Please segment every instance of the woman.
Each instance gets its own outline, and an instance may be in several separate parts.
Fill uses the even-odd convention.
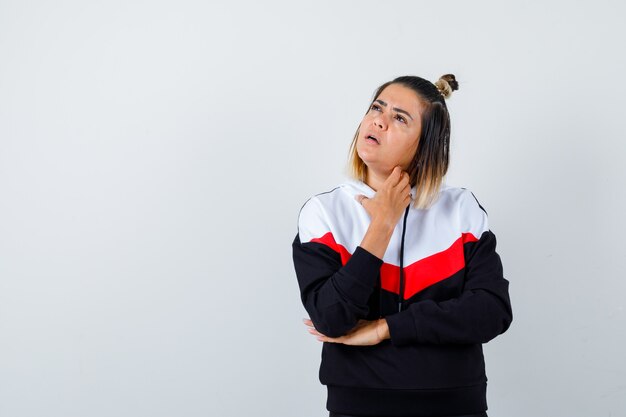
[[[306,201],[299,213],[297,234],[293,243],[293,259],[303,304],[311,319],[304,320],[311,334],[323,343],[319,379],[328,389],[327,408],[331,416],[486,416],[486,378],[482,345],[507,330],[512,320],[511,305],[494,234],[489,229],[487,214],[472,192],[464,188],[448,186],[442,180],[448,169],[450,122],[445,100],[459,86],[452,74],[445,74],[434,84],[420,77],[403,76],[381,85],[357,130],[351,146],[351,179],[328,192],[317,194]]]

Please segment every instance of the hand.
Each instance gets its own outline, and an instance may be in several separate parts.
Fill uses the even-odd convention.
[[[312,335],[317,336],[317,339],[324,342],[337,343],[342,343],[347,345],[364,346],[376,345],[384,340],[389,338],[389,330],[385,318],[371,321],[361,319],[353,329],[346,335],[335,338],[331,338],[324,335],[316,330],[313,323],[310,319],[303,319],[305,325],[309,326],[309,331]]]
[[[411,200],[410,191],[409,174],[402,170],[400,166],[396,166],[380,188],[377,191],[373,198],[369,198],[361,194],[354,197],[362,204],[372,221],[376,220],[381,221],[391,227],[395,227],[405,209]]]

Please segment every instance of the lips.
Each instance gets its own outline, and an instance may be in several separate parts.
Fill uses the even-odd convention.
[[[370,141],[374,141],[375,143],[380,144],[380,140],[376,137],[373,135],[369,135],[365,136],[365,139]]]

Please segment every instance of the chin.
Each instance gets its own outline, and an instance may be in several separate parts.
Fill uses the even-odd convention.
[[[357,148],[357,154],[360,160],[367,165],[369,164],[369,158],[363,156],[363,155]]]
[[[359,149],[357,147],[357,154],[362,161],[367,165],[368,165],[371,163],[375,163],[375,159],[371,154],[370,156],[366,150],[365,154]]]

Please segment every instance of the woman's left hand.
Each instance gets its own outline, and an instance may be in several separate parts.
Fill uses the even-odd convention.
[[[312,335],[317,336],[317,339],[324,342],[337,343],[342,343],[347,345],[364,346],[375,345],[388,338],[389,338],[389,331],[385,318],[371,321],[361,319],[353,329],[345,335],[335,338],[328,337],[316,330],[312,321],[308,318],[303,320],[305,325],[309,326],[308,330]]]

